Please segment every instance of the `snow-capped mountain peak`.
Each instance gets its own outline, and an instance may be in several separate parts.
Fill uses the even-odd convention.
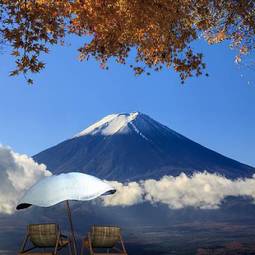
[[[196,143],[146,115],[138,112],[130,113],[112,114],[105,117],[96,123],[90,126],[75,136],[34,156],[34,158],[37,162],[46,164],[48,168],[54,170],[54,174],[79,170],[89,174],[95,175],[100,178],[117,180],[121,181],[146,179],[151,178],[158,179],[165,175],[171,175],[176,176],[183,172],[189,176],[195,172],[207,170],[210,173],[218,173],[229,178],[251,177],[255,171],[253,167],[247,166],[204,147]]]
[[[137,112],[133,112],[131,113],[126,113],[114,114],[108,115],[100,120],[94,124],[85,129],[76,135],[75,136],[75,137],[79,137],[87,135],[92,135],[99,134],[107,136],[112,135],[117,133],[121,133],[121,134],[129,132],[131,128],[137,132],[137,133],[141,133],[140,132],[135,126],[133,122],[133,121],[143,114]]]

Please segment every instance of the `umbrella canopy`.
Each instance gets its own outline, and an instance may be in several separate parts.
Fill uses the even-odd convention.
[[[64,174],[57,175],[53,175],[42,179],[29,189],[26,193],[22,198],[16,208],[18,210],[27,208],[33,205],[44,207],[49,207],[64,201],[66,202],[68,217],[71,229],[72,237],[73,235],[74,254],[77,254],[76,242],[74,232],[70,209],[69,205],[68,200],[73,200],[86,201],[91,200],[103,195],[108,195],[113,194],[117,191],[107,183],[93,176],[77,172],[73,172]]]
[[[103,195],[113,194],[117,191],[107,183],[93,176],[77,172],[73,172],[64,174],[57,175],[53,175],[42,179],[28,190],[21,200],[17,206],[17,210],[26,208],[32,205],[43,207],[47,207],[52,206],[66,200],[75,200],[86,201],[91,200]]]

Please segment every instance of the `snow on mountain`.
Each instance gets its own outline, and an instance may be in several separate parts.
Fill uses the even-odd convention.
[[[153,130],[158,129],[164,130],[170,132],[174,135],[179,137],[180,139],[184,138],[183,136],[163,125],[150,118],[149,116],[139,112],[132,112],[130,113],[126,113],[112,114],[108,115],[80,132],[73,137],[76,138],[88,135],[101,135],[106,136],[117,135],[117,134],[121,135],[130,133],[134,132],[141,136],[144,140],[150,140],[143,132],[153,132]]]
[[[118,114],[112,114],[105,117],[99,121],[85,129],[76,135],[75,137],[79,137],[87,135],[94,135],[98,134],[107,136],[112,135],[116,134],[114,133],[122,134],[130,132],[132,130],[139,134],[145,139],[147,139],[142,133],[136,126],[134,122],[138,117],[142,115],[141,113],[137,112],[131,112],[133,113],[125,114],[126,113]]]

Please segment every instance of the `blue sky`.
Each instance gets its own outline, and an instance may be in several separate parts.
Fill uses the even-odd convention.
[[[93,60],[81,63],[77,61],[77,53],[78,41],[70,39],[71,46],[55,47],[51,50],[51,54],[45,57],[47,65],[44,71],[34,77],[35,83],[32,87],[28,86],[22,77],[14,78],[8,77],[8,72],[13,68],[13,62],[7,54],[1,54],[0,87],[0,143],[11,146],[15,151],[32,155],[73,136],[84,128],[108,114],[120,112],[139,111],[145,113],[178,132],[203,145],[242,162],[255,166],[255,77],[254,72],[234,64],[234,52],[228,49],[226,45],[208,46],[204,43],[197,43],[196,48],[204,53],[208,67],[209,77],[192,78],[182,86],[177,75],[171,71],[165,71],[147,76],[135,77],[129,67],[112,63],[108,71],[101,70],[98,64]]]

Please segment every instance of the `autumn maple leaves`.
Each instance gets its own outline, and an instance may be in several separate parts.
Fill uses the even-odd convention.
[[[115,58],[118,63],[127,64],[133,69],[136,75],[144,73],[150,74],[151,70],[158,71],[165,67],[172,68],[180,75],[181,81],[195,75],[201,75],[205,66],[202,54],[194,52],[191,47],[191,43],[201,37],[213,44],[228,40],[232,48],[238,48],[237,56],[240,61],[242,55],[246,54],[254,49],[255,17],[255,6],[254,1],[243,0],[237,1],[232,0],[228,1],[218,0],[214,1],[204,0],[183,0],[179,1],[165,0],[45,0],[18,0],[14,1],[0,0],[0,13],[1,17],[0,34],[2,38],[12,50],[12,54],[16,60],[16,68],[10,75],[33,73],[40,72],[45,66],[40,57],[44,53],[48,53],[50,45],[63,44],[66,35],[73,34],[84,38],[84,44],[79,48],[80,60],[87,60],[92,57],[99,61],[101,68],[108,68],[107,62],[111,58]],[[33,81],[28,78],[29,83]]]

